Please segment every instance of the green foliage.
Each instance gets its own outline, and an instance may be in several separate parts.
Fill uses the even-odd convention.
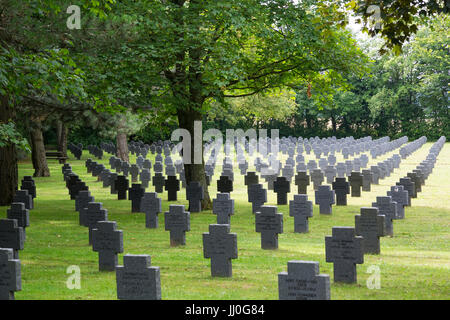
[[[391,51],[398,55],[402,52],[402,48],[417,32],[421,24],[425,21],[433,21],[440,14],[448,14],[450,10],[450,2],[441,0],[414,0],[410,1],[392,0],[350,0],[352,1],[344,0],[346,6],[362,17],[364,24],[363,30],[372,36],[379,35],[386,41],[380,52],[387,53]],[[368,9],[372,6],[377,6],[378,10],[375,12]],[[373,21],[377,18],[381,18],[377,21]],[[375,16],[379,13],[379,17]]]
[[[273,116],[267,110],[268,117],[258,123],[259,127],[280,129],[280,135],[309,136],[334,136],[341,137],[351,135],[358,137],[369,135],[377,137],[386,135],[395,138],[406,135],[412,139],[425,135],[432,141],[443,135],[449,137],[450,120],[448,103],[450,59],[448,53],[449,18],[442,14],[431,23],[421,28],[417,33],[413,41],[404,47],[404,52],[400,55],[393,54],[381,56],[372,55],[376,59],[365,65],[370,72],[363,76],[349,74],[345,77],[346,87],[326,81],[317,88],[314,82],[309,88],[303,87],[296,90],[296,105],[294,114],[284,115],[282,111],[279,118]],[[255,114],[240,114],[236,107],[232,107],[230,112],[226,113],[224,107],[212,109],[215,122],[210,125],[218,125],[222,128],[237,126],[248,128],[257,123]],[[285,104],[280,98],[277,102],[267,104],[270,110],[282,109]],[[373,47],[379,44],[365,42],[364,47],[367,53],[373,55]]]
[[[9,122],[7,123],[0,123],[0,147],[4,147],[13,144],[17,147],[27,152],[31,152],[28,142],[17,129],[13,122]]]

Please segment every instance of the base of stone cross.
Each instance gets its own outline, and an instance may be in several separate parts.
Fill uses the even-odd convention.
[[[294,219],[294,233],[308,233],[309,231],[309,224],[307,219],[303,220],[305,221],[295,221]]]
[[[258,203],[252,202],[252,213],[255,214],[256,212],[260,212],[261,208],[261,206],[264,204],[260,204]]]
[[[158,228],[158,216],[156,214],[150,215],[152,214],[148,214],[146,215],[145,224],[146,228]]]
[[[189,212],[201,212],[201,201],[189,201]]]
[[[286,205],[287,203],[287,193],[277,193],[277,205]]]
[[[170,246],[176,246],[185,245],[186,243],[186,241],[185,232],[182,232],[170,231]]]
[[[278,249],[278,234],[274,233],[261,233],[261,248],[267,250],[271,250]]]
[[[15,300],[14,292],[12,291],[6,291],[9,290],[1,287],[3,286],[0,286],[0,301],[9,300]]]
[[[380,240],[377,236],[371,237],[367,237],[366,235],[363,239],[363,252],[366,254],[380,254]]]
[[[108,251],[100,251],[99,254],[99,271],[115,271],[116,267],[118,264],[118,256],[116,253]]]
[[[168,194],[168,201],[177,201],[177,191],[169,191]]]
[[[324,214],[331,215],[332,213],[332,206],[330,205],[319,205],[319,212],[320,214]]]
[[[211,276],[214,277],[232,277],[232,264],[231,259],[214,257],[216,258],[211,258]]]
[[[298,186],[298,194],[307,194],[307,187],[305,186]]]
[[[339,206],[347,206],[347,195],[340,196],[336,195],[336,205]]]
[[[357,281],[357,277],[356,264],[350,262],[342,261],[337,261],[339,262],[334,262],[334,282],[352,283],[356,283]]]
[[[231,219],[230,215],[217,215],[217,224],[229,224],[231,223]]]

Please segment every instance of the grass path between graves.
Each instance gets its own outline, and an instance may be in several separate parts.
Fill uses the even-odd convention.
[[[310,218],[310,232],[306,234],[294,234],[293,218],[288,215],[288,206],[279,206],[278,211],[284,214],[284,233],[279,236],[279,250],[261,250],[260,245],[260,234],[255,232],[254,219],[242,177],[236,169],[234,189],[231,195],[235,202],[235,214],[231,219],[231,232],[237,233],[238,243],[238,259],[233,260],[233,278],[211,278],[210,273],[210,260],[203,258],[202,233],[208,231],[208,225],[216,222],[216,217],[209,211],[191,214],[191,231],[186,234],[186,247],[169,247],[169,232],[164,231],[164,214],[159,214],[159,229],[146,229],[144,214],[131,214],[131,202],[127,200],[120,201],[90,175],[86,173],[84,162],[89,156],[85,150],[81,161],[70,159],[73,170],[88,184],[92,194],[108,211],[109,221],[117,221],[118,228],[124,232],[124,253],[151,255],[153,266],[160,266],[162,299],[278,299],[277,273],[286,270],[288,260],[312,260],[320,262],[320,271],[331,276],[331,299],[450,299],[450,144],[446,143],[439,156],[435,168],[417,199],[412,199],[412,207],[406,207],[405,219],[394,221],[394,237],[381,238],[381,255],[365,255],[363,265],[358,265],[358,284],[333,284],[333,264],[325,262],[325,250],[324,237],[330,234],[332,226],[354,226],[354,215],[359,213],[360,206],[370,206],[377,196],[384,195],[394,183],[425,158],[432,143],[427,143],[407,159],[403,160],[399,169],[376,186],[372,186],[372,192],[363,192],[361,198],[348,198],[348,207],[334,207],[332,216],[319,215],[318,207],[314,205],[314,217]],[[16,293],[16,299],[116,299],[115,272],[98,272],[98,256],[88,244],[88,229],[78,225],[78,215],[62,179],[61,165],[50,159],[51,178],[36,178],[38,196],[35,200],[35,209],[30,212],[30,224],[24,250],[19,253],[22,266],[22,291]],[[65,271],[72,265],[80,266],[81,274],[81,289],[68,289],[66,283],[70,275]],[[380,275],[380,289],[368,289],[367,283],[374,274],[367,271],[374,270],[373,265]],[[32,175],[33,171],[30,160],[19,163],[19,176]],[[221,169],[218,165],[210,190],[213,199],[216,194],[216,183]],[[268,205],[276,205],[276,194],[268,190]],[[178,203],[187,204],[184,188],[178,195]],[[163,212],[168,210],[167,193],[163,192]],[[6,207],[0,207],[0,218],[6,217]],[[313,190],[308,190],[309,199],[313,201]],[[393,154],[389,153],[375,161],[380,161]],[[108,154],[102,161],[108,167]],[[293,198],[294,192],[290,192],[289,201]],[[154,191],[151,185],[146,191]],[[118,261],[122,265],[122,253]],[[254,169],[251,161],[249,171]]]

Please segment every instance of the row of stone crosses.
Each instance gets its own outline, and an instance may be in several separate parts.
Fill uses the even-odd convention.
[[[300,152],[296,157],[297,165],[297,174],[294,181],[298,189],[298,194],[306,194],[311,179],[315,192],[316,202],[320,207],[321,213],[331,213],[332,204],[347,205],[347,193],[354,197],[361,197],[361,191],[371,191],[371,184],[379,184],[379,180],[389,176],[392,171],[400,165],[401,157],[397,154],[360,172],[361,168],[367,167],[368,159],[364,154],[353,160],[347,160],[345,164],[339,163],[334,168],[336,158],[332,153],[327,159],[321,158],[318,165],[322,168],[317,168],[314,160],[309,161],[306,167],[304,163],[304,158]],[[136,160],[135,164],[130,164],[114,156],[109,159],[111,170],[103,165],[87,158],[86,163],[87,170],[103,182],[103,187],[111,187],[111,194],[117,194],[119,200],[126,199],[128,191],[133,202],[133,211],[139,211],[140,196],[152,180],[151,173],[152,164],[149,159],[145,159],[140,155]],[[257,172],[266,180],[269,190],[273,190],[277,195],[277,205],[287,205],[287,196],[291,191],[291,185],[294,174],[291,149],[285,151],[290,154],[283,169],[279,164],[277,173],[272,170],[268,166],[264,167],[258,156],[255,161],[256,172],[247,172],[248,166],[246,162],[239,162],[240,173],[245,176],[245,183],[248,187],[249,202],[253,205],[254,211],[267,201],[267,192],[258,182]],[[153,168],[155,172],[152,183],[157,193],[168,192],[168,201],[176,201],[178,192],[181,188],[186,188],[183,163],[180,159],[174,162],[168,153],[164,160],[159,152],[164,148],[160,148],[157,152]],[[229,193],[233,191],[234,172],[230,158],[226,156],[223,163],[221,176],[217,183],[217,192],[222,193]],[[200,202],[203,198],[203,192],[199,192],[200,188],[197,184],[193,184],[186,190],[191,212],[200,211]],[[387,143],[385,138],[383,144],[375,144],[373,156],[377,156],[404,143],[405,137]],[[213,149],[205,167],[208,186],[215,171],[216,155]],[[132,182],[137,182],[139,177],[141,184],[133,184],[130,190],[128,177],[130,173]],[[418,143],[411,143],[401,149],[410,149]],[[354,147],[361,144],[356,143],[352,150],[360,151],[366,148]],[[164,162],[167,178],[163,174],[163,162]],[[325,179],[330,186],[322,186]],[[426,142],[426,138],[422,137],[419,141]],[[180,175],[180,180],[176,179],[176,174]],[[404,152],[403,159],[409,155]],[[287,146],[284,142],[280,146]],[[170,151],[168,147],[163,150]],[[297,151],[303,152],[298,147]]]
[[[411,204],[411,198],[415,198],[433,168],[437,156],[445,141],[444,136],[434,144],[425,160],[389,191],[387,197],[378,197],[372,208],[361,208],[361,215],[355,217],[355,228],[347,227],[333,227],[332,236],[326,236],[326,262],[334,262],[334,282],[356,282],[356,264],[363,263],[363,253],[379,253],[379,236],[393,235],[392,220],[404,218],[404,207]],[[72,171],[69,164],[65,164],[62,170],[71,199],[75,199],[75,209],[79,212],[80,224],[89,228],[89,243],[93,245],[93,250],[99,252],[99,270],[116,270],[117,282],[117,291],[119,299],[160,299],[161,295],[160,291],[159,268],[150,266],[150,255],[124,255],[124,266],[117,266],[117,254],[123,252],[123,241],[122,232],[116,228],[116,222],[107,221],[107,210],[91,196],[87,186]],[[14,291],[21,290],[20,260],[17,252],[23,249],[25,238],[25,229],[29,224],[29,212],[33,207],[33,200],[36,196],[36,187],[31,177],[23,177],[21,189],[17,191],[11,208],[7,210],[7,219],[0,220],[0,297],[4,299],[14,299]],[[211,276],[231,276],[231,259],[237,258],[237,235],[230,233],[230,216],[234,211],[234,202],[228,193],[219,193],[213,201],[213,213],[217,214],[217,224],[210,225],[209,232],[203,235],[205,258],[211,258]],[[329,276],[319,274],[318,262],[304,261],[289,261],[288,272],[279,273],[279,299],[330,299]],[[266,249],[278,249],[278,234],[282,232],[282,214],[278,213],[276,206],[262,206],[254,206],[256,231],[261,233],[261,248]],[[165,227],[170,233],[171,245],[185,245],[185,232],[190,230],[190,217],[182,205],[171,205],[169,211],[165,213]],[[289,214],[295,218],[295,232],[308,232],[307,220],[312,214],[312,205],[305,194],[297,194],[290,203]],[[132,188],[130,188],[130,199],[135,211],[146,212],[146,225],[149,229],[158,227],[157,215],[161,210],[161,202],[156,193],[143,193],[139,206],[133,203]],[[424,144],[427,139],[423,137],[403,147],[405,157]],[[252,186],[257,184],[247,183],[248,189]],[[350,242],[352,250],[348,248]],[[198,190],[192,193],[202,192]]]

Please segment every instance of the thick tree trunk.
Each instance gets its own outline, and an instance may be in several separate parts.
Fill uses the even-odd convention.
[[[18,171],[16,149],[14,144],[3,147],[0,147],[0,206],[5,206],[11,204],[16,190],[18,186]],[[9,106],[8,97],[6,96],[0,96],[0,123],[7,123],[11,120],[14,120],[14,112],[13,108]]]
[[[205,165],[203,155],[203,141],[201,141],[201,148],[194,150],[195,147],[194,142],[194,121],[202,121],[202,114],[197,111],[188,109],[190,110],[178,110],[178,119],[180,128],[186,129],[190,132],[191,138],[191,164],[184,164],[186,183],[187,185],[194,181],[198,181],[202,185],[204,192],[204,198],[202,201],[202,210],[208,210],[212,208],[212,203],[209,195],[208,188],[206,182],[205,169]],[[195,153],[201,152],[202,157],[200,158],[202,159],[201,163],[195,164],[194,161]]]
[[[33,177],[50,177],[50,171],[47,162],[45,152],[45,148],[42,130],[41,120],[34,120],[32,125],[30,129],[31,142],[32,152],[32,160],[33,166],[35,171]]]
[[[124,133],[118,133],[116,137],[117,151],[117,155],[122,161],[126,161],[129,162],[129,152],[127,140],[127,135]]]

